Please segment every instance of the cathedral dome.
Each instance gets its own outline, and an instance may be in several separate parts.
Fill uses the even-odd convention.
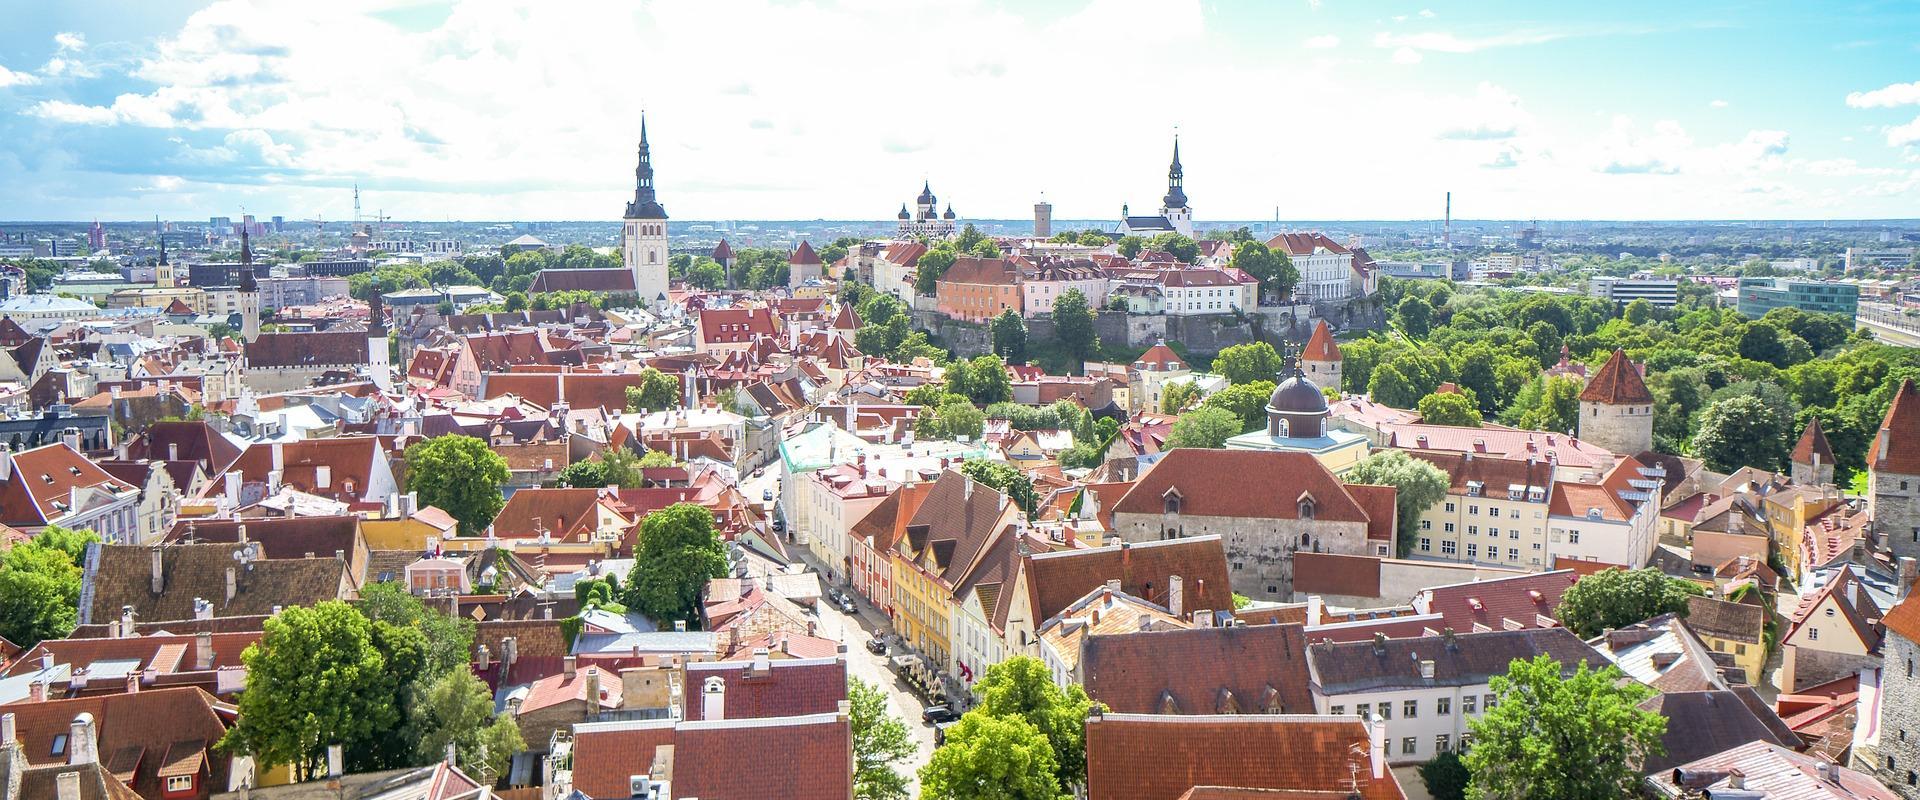
[[[924,205],[931,205],[935,203],[935,195],[931,192],[929,183],[923,183],[923,190],[917,198],[918,203]]]
[[[955,213],[949,205],[944,213],[944,219],[951,220],[957,219]]]
[[[898,219],[903,220],[907,220],[911,219],[911,215],[904,204],[903,204],[898,214]]]
[[[1324,394],[1318,386],[1296,370],[1292,375],[1281,382],[1270,396],[1268,407],[1270,411],[1288,414],[1327,414],[1329,411]]]

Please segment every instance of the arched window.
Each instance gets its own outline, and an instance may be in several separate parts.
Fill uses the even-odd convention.
[[[1310,520],[1314,519],[1315,508],[1313,501],[1309,498],[1303,498],[1300,502],[1298,508],[1298,517],[1303,520]],[[1306,536],[1303,535],[1303,541]]]
[[[1180,513],[1180,498],[1176,495],[1169,495],[1164,498],[1164,513],[1169,514],[1176,514]]]

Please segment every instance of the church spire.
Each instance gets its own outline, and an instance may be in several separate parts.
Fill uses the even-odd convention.
[[[633,219],[662,220],[668,218],[664,209],[657,201],[654,182],[654,173],[651,164],[645,117],[643,112],[641,123],[641,133],[638,149],[638,162],[635,173],[636,181],[634,200],[626,207],[625,219]]]
[[[158,261],[158,265],[163,266],[167,265],[167,257],[165,247],[164,230],[162,225],[158,216],[156,215],[155,227],[159,250]]]
[[[242,240],[240,254],[241,264],[238,288],[240,292],[257,292],[258,288],[253,261],[248,228],[243,224],[241,235]]]
[[[1183,188],[1183,169],[1180,161],[1178,137],[1176,133],[1174,141],[1172,158],[1168,174],[1168,191],[1163,200],[1163,206],[1168,209],[1186,208],[1187,200]]]

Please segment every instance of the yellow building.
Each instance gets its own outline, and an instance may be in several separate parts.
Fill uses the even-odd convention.
[[[1746,672],[1748,684],[1761,684],[1764,680],[1767,651],[1764,636],[1767,609],[1761,604],[1697,597],[1688,599],[1687,625],[1712,650],[1730,655],[1736,665]]]
[[[896,544],[892,573],[894,589],[895,630],[925,661],[929,671],[950,674],[954,671],[953,648],[950,640],[955,588],[963,583],[995,536],[1021,522],[1020,510],[1005,495],[954,470],[941,475],[907,526],[905,535]]]
[[[206,293],[200,289],[192,287],[161,288],[155,287],[126,288],[114,292],[107,298],[107,307],[115,309],[128,308],[168,308],[177,298],[196,314],[207,314],[207,302]]]

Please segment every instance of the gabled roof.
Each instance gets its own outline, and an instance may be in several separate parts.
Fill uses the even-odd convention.
[[[1266,242],[1267,246],[1272,249],[1286,252],[1290,257],[1298,257],[1312,255],[1318,250],[1339,254],[1351,253],[1349,249],[1319,232],[1307,232],[1305,233],[1284,233],[1277,235]]]
[[[1681,797],[1707,790],[1715,797],[1754,798],[1792,798],[1796,800],[1898,800],[1901,795],[1889,789],[1870,775],[1845,767],[1837,767],[1838,783],[1830,782],[1821,776],[1827,764],[1823,759],[1764,741],[1752,741],[1745,744],[1684,763],[1672,770],[1653,773],[1647,779],[1664,797]],[[1741,773],[1744,791],[1730,788],[1734,769]]]
[[[703,698],[707,683],[716,678],[724,688],[722,712],[725,720],[752,719],[834,713],[847,696],[847,664],[841,657],[814,659],[770,659],[766,673],[755,673],[752,661],[692,662],[686,664],[682,703],[684,719],[694,721],[706,719]]]
[[[1331,333],[1330,328],[1324,320],[1318,320],[1310,337],[1300,355],[1301,360],[1319,362],[1341,362],[1343,356]]]
[[[376,469],[385,466],[385,453],[378,436],[342,436],[284,442],[263,442],[250,445],[228,470],[240,470],[248,482],[264,482],[277,468],[282,486],[344,502],[356,501],[368,491]],[[325,485],[321,485],[321,468],[326,468]]]
[[[546,269],[539,272],[529,287],[528,292],[588,291],[592,292],[615,293],[634,292],[635,288],[633,271],[624,268],[595,268],[591,269]]]
[[[1170,604],[1170,576],[1180,576],[1182,584],[1182,609],[1185,614],[1204,609],[1223,610],[1233,608],[1224,545],[1217,534],[1179,539],[1030,554],[1025,561],[1026,580],[1036,620],[1048,620],[1109,580],[1118,580],[1124,593],[1166,607]]]
[[[1314,706],[1308,683],[1305,633],[1300,625],[1285,624],[1142,631],[1117,635],[1088,637],[1082,644],[1081,667],[1083,682],[1091,698],[1120,713],[1218,714],[1224,702],[1231,702],[1237,713],[1312,713]]]
[[[1107,712],[1089,719],[1086,725],[1087,788],[1089,800],[1179,800],[1183,798],[1272,798],[1276,800],[1404,800],[1405,795],[1391,769],[1375,778],[1369,755],[1370,733],[1359,717],[1315,715],[1250,715],[1168,716]]]
[[[1665,754],[1648,756],[1640,771],[1649,774],[1661,773],[1683,764],[1753,742],[1761,742],[1797,749],[1805,745],[1768,703],[1757,695],[1750,686],[1701,691],[1663,692],[1640,704],[1639,709],[1658,713],[1667,719],[1666,731],[1662,738]]]
[[[788,262],[793,265],[818,265],[823,263],[808,241],[803,240],[791,254]]]
[[[1831,465],[1835,462],[1832,449],[1817,417],[1811,417],[1791,454],[1791,462],[1797,464],[1812,464],[1814,456],[1818,456],[1822,465]]]
[[[940,276],[938,283],[946,284],[1018,285],[1019,275],[1011,260],[1004,258],[988,258],[964,256],[956,259],[950,268]]]
[[[1580,395],[1580,400],[1612,405],[1651,404],[1654,400],[1644,381],[1639,368],[1628,360],[1623,349],[1616,349],[1599,371],[1588,383]]]
[[[909,523],[934,485],[930,483],[916,483],[903,486],[891,493],[856,523],[849,534],[856,539],[871,539],[871,545],[874,550],[881,553],[891,552],[904,535]]]
[[[1368,523],[1370,518],[1342,483],[1313,455],[1303,452],[1179,448],[1167,452],[1113,508],[1115,513],[1162,514],[1169,494],[1178,494],[1181,515],[1293,520],[1299,516],[1299,499],[1309,495],[1314,502],[1315,520]]]
[[[830,328],[837,330],[857,330],[862,324],[852,305],[848,303],[841,303]]]
[[[132,456],[158,460],[188,460],[200,462],[210,475],[224,472],[241,454],[241,448],[204,421],[160,421],[152,424],[128,448]]]
[[[1757,605],[1696,596],[1688,597],[1686,621],[1689,627],[1703,636],[1753,644],[1761,642],[1767,609]]]
[[[703,309],[697,314],[701,340],[710,343],[741,343],[752,342],[757,336],[771,337],[776,335],[773,314],[769,308],[733,308],[729,309]]]
[[[216,616],[271,614],[276,607],[312,604],[341,597],[350,588],[347,563],[328,554],[311,559],[259,559],[244,565],[232,556],[239,546],[231,544],[171,545],[155,549],[144,546],[95,544],[99,552],[88,556],[93,567],[84,575],[82,597],[92,600],[81,607],[82,622],[104,621],[118,615],[124,606],[132,606],[137,620],[186,620],[194,617],[194,599],[209,601]],[[162,592],[152,592],[152,552],[160,553],[162,561]],[[225,599],[226,573],[234,570],[236,591],[232,600]]]
[[[9,478],[0,484],[0,522],[18,526],[37,526],[60,520],[62,516],[76,510],[65,506],[72,500],[73,491],[94,488],[113,494],[138,488],[116,478],[63,442],[59,442],[12,455],[12,469]]]
[[[1916,390],[1912,379],[1903,379],[1871,444],[1866,460],[1869,469],[1898,474],[1920,474],[1920,390]]]
[[[310,368],[359,366],[368,364],[368,339],[365,330],[331,330],[312,332],[279,332],[263,333],[254,341],[245,344],[245,356],[248,368]]]
[[[216,698],[197,687],[184,687],[10,705],[5,710],[16,718],[18,740],[28,764],[64,764],[74,743],[68,741],[74,719],[84,713],[93,717],[98,757],[103,767],[146,798],[162,797],[161,768],[194,753],[208,765],[211,786],[225,786],[230,759],[213,747],[228,728],[215,708]],[[53,749],[56,741],[64,746],[58,753]]]
[[[1020,511],[1003,494],[956,471],[948,471],[938,478],[907,527],[905,538],[899,543],[910,558],[926,563],[932,573],[951,589],[963,583],[981,554],[1003,530],[1017,519]]]
[[[1595,670],[1610,664],[1606,657],[1563,627],[1457,633],[1451,645],[1441,637],[1389,638],[1384,641],[1314,642],[1307,647],[1306,656],[1317,691],[1325,696],[1443,686],[1468,686],[1486,683],[1491,676],[1506,675],[1511,662],[1549,654],[1570,675],[1583,661]],[[1424,677],[1422,661],[1434,661],[1433,678]]]
[[[1415,596],[1414,607],[1424,613],[1442,614],[1446,626],[1460,633],[1482,630],[1500,630],[1508,628],[1508,620],[1522,627],[1558,625],[1552,617],[1566,589],[1573,585],[1577,575],[1571,570],[1557,570],[1548,572],[1435,587],[1424,590]]]

